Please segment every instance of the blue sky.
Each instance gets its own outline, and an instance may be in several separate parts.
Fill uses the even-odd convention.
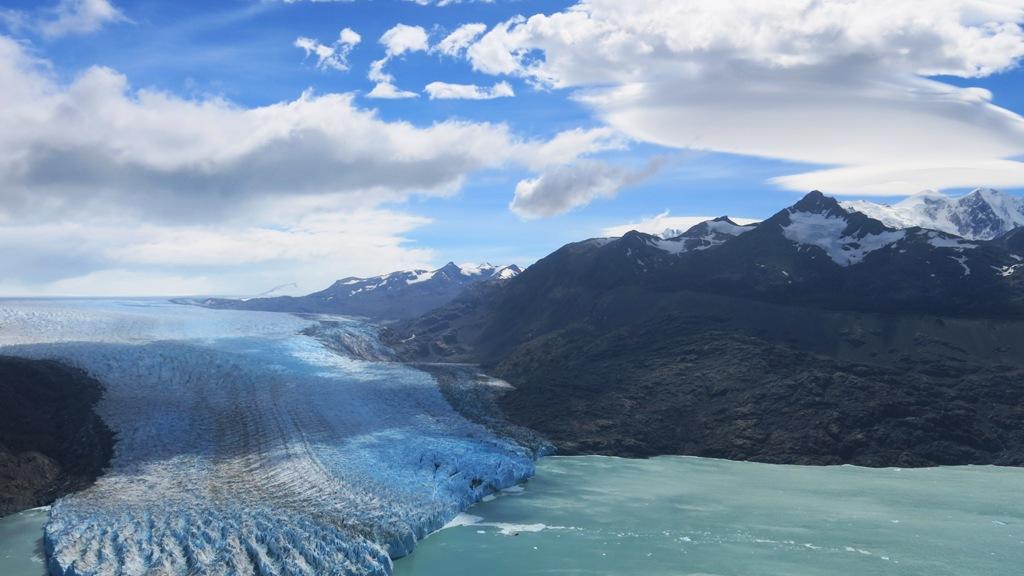
[[[956,194],[977,186],[1024,190],[1024,173],[1015,161],[1024,155],[1024,75],[1016,65],[1024,52],[1022,5],[942,0],[946,10],[926,10],[928,2],[823,2],[812,12],[799,0],[750,10],[740,2],[638,2],[468,1],[443,6],[406,0],[260,1],[55,0],[48,2],[0,2],[1,53],[11,81],[28,87],[0,112],[0,122],[27,132],[0,152],[30,161],[0,170],[8,194],[0,218],[0,240],[13,274],[0,284],[5,294],[252,293],[293,281],[307,292],[336,277],[373,274],[411,266],[438,266],[449,260],[528,264],[562,245],[630,223],[650,227],[654,215],[766,218],[810,189],[888,202],[929,187]],[[504,81],[515,96],[479,100],[430,98],[425,87],[434,82],[488,89]],[[296,45],[302,37],[338,54],[343,28],[359,35],[339,67],[318,66],[318,58]],[[400,51],[381,67],[397,89],[417,96],[400,99],[373,98],[369,69],[391,49]],[[461,50],[446,54],[439,48],[448,35],[470,22],[484,25]],[[422,46],[403,49],[382,40],[399,23],[422,34]],[[568,134],[584,135],[556,156],[543,147]],[[453,132],[450,151],[430,129],[438,124]],[[413,130],[416,147],[403,143],[404,125]],[[370,126],[347,124],[370,114]]]

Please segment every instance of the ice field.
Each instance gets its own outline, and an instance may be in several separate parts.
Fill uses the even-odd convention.
[[[534,472],[532,452],[510,440],[500,438],[454,413],[428,374],[398,363],[361,358],[387,358],[370,327],[352,319],[307,319],[285,314],[201,309],[154,300],[0,300],[0,354],[59,359],[83,369],[107,386],[97,410],[118,437],[111,469],[89,490],[61,499],[52,507],[44,539],[51,574],[250,574],[273,575],[326,574],[391,574],[392,559],[409,553],[420,539],[487,494],[518,483]],[[339,354],[338,349],[357,351],[360,358]],[[343,343],[328,348],[323,340]]]

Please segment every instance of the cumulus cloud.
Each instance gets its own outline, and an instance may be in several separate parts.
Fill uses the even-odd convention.
[[[517,185],[510,209],[523,218],[535,218],[555,216],[586,205],[597,199],[614,197],[621,188],[639,183],[651,175],[658,167],[656,162],[641,170],[636,170],[614,166],[595,160],[582,160],[571,164],[556,166],[547,170],[535,178],[522,180]]]
[[[323,69],[332,69],[340,71],[349,70],[348,57],[352,49],[361,42],[361,36],[353,30],[346,27],[340,31],[338,38],[330,45],[322,44],[317,40],[305,37],[298,37],[293,46],[303,49],[307,57],[314,54],[317,59],[317,67]]]
[[[417,26],[411,26],[399,23],[385,32],[378,41],[385,46],[387,56],[392,57],[396,57],[409,52],[427,51],[429,49],[428,36],[424,28]]]
[[[787,0],[753,3],[736,0],[677,2],[673,0],[583,0],[566,11],[509,20],[492,28],[465,51],[474,69],[490,74],[517,75],[544,87],[576,89],[577,98],[591,106],[608,124],[635,139],[676,148],[693,148],[839,166],[851,169],[776,180],[785,187],[821,188],[838,193],[909,193],[927,180],[933,188],[953,187],[965,178],[983,177],[986,166],[1024,154],[1024,118],[994,105],[987,90],[956,87],[927,77],[938,75],[982,77],[1014,67],[1024,54],[1024,1],[916,0],[895,3],[884,0],[826,1]],[[1020,187],[1015,164],[1003,165],[1000,175]],[[965,169],[942,170],[952,163]],[[809,186],[816,175],[824,182]],[[898,190],[897,181],[910,187]]]
[[[111,292],[146,274],[168,278],[167,289],[194,285],[169,281],[173,278],[193,278],[204,291],[243,293],[287,282],[298,282],[302,290],[314,290],[337,275],[377,273],[430,263],[432,252],[410,245],[405,236],[427,220],[393,207],[414,195],[446,196],[457,191],[466,177],[478,171],[513,166],[536,170],[622,145],[622,137],[610,129],[575,130],[544,140],[518,138],[505,125],[451,120],[426,126],[381,119],[374,111],[358,108],[352,94],[304,94],[293,101],[248,108],[217,98],[193,100],[158,91],[132,88],[124,76],[102,66],[88,69],[66,85],[51,75],[48,63],[35,60],[16,40],[0,38],[0,152],[0,294],[52,293],[73,288],[96,294],[108,280]]]
[[[74,212],[93,202],[156,214],[167,219],[215,218],[238,209],[238,204],[271,195],[346,195],[354,201],[400,199],[410,193],[441,193],[452,190],[467,172],[493,165],[512,140],[505,126],[449,121],[420,129],[408,123],[381,121],[374,112],[358,109],[349,94],[305,95],[296,100],[247,110],[222,100],[189,101],[161,92],[130,89],[124,77],[106,68],[91,68],[64,90],[32,72],[0,65],[0,78],[14,77],[13,90],[0,94],[4,112],[0,118],[0,176],[5,212]],[[0,43],[0,52],[12,45]]]
[[[506,97],[511,97],[515,95],[511,85],[506,82],[499,82],[490,87],[483,87],[471,84],[455,84],[436,81],[426,85],[425,90],[431,99],[454,99],[485,100]]]
[[[654,235],[659,235],[668,230],[685,231],[698,224],[715,218],[718,216],[672,216],[667,210],[654,216],[644,218],[624,224],[607,227],[601,230],[602,235],[608,237],[619,237],[632,230]],[[732,221],[742,225],[757,222],[754,218],[730,217]]]
[[[393,76],[385,71],[385,66],[394,58],[407,53],[429,51],[429,42],[427,32],[420,26],[411,26],[399,23],[385,32],[379,39],[379,43],[385,46],[385,57],[372,63],[367,77],[375,83],[375,87],[366,96],[371,98],[394,99],[414,98],[419,96],[416,92],[402,90],[395,86]]]

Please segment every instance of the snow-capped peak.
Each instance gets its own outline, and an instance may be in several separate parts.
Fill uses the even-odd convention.
[[[953,197],[929,190],[911,196],[900,202],[891,205],[864,201],[849,201],[841,203],[844,208],[862,213],[892,228],[908,228],[916,226],[941,231],[974,240],[986,240],[994,238],[1024,224],[1024,199],[989,188],[979,188],[964,196]]]
[[[667,228],[657,236],[664,240],[673,239],[682,236],[692,237],[705,236],[709,234],[723,234],[729,236],[737,236],[752,229],[751,221],[747,224],[742,225],[735,222],[727,216],[719,216],[721,217],[703,221],[687,229],[671,228]]]
[[[462,275],[472,277],[478,277],[508,279],[517,275],[521,271],[517,265],[495,265],[485,262],[480,264],[472,263],[463,263],[458,266]]]
[[[676,233],[675,229],[668,229],[653,240],[655,246],[664,251],[674,254],[679,254],[693,250],[701,250],[717,246],[733,238],[753,229],[755,225],[739,225],[726,216],[722,216],[717,218],[699,223],[684,232]]]
[[[795,244],[816,246],[824,250],[833,261],[841,266],[848,266],[859,263],[870,253],[899,241],[906,235],[903,230],[885,230],[875,233],[863,231],[849,232],[849,220],[840,215],[827,213],[795,211],[790,213],[790,223],[782,228],[783,235]]]
[[[475,276],[483,274],[491,274],[497,267],[489,263],[484,263],[465,263],[458,265],[462,274],[469,276]]]

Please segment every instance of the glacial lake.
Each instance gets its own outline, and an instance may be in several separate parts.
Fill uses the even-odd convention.
[[[511,492],[474,507],[459,520],[476,523],[444,529],[421,542],[412,556],[396,561],[396,576],[488,575],[493,576],[545,575],[762,576],[842,575],[991,576],[1020,574],[1024,563],[1024,469],[992,467],[957,467],[922,469],[883,469],[783,466],[681,457],[630,460],[601,457],[555,457],[543,459],[522,492]]]
[[[957,467],[922,469],[883,469],[783,466],[681,457],[632,460],[602,457],[549,457],[538,463],[537,476],[521,487],[473,507],[458,520],[468,524],[444,529],[421,542],[413,555],[396,561],[396,576],[520,576],[525,574],[761,576],[844,575],[993,576],[1019,574],[1024,562],[1024,469],[992,467]],[[0,573],[9,576],[39,576],[45,573],[38,549],[46,511],[32,511],[0,519]]]

